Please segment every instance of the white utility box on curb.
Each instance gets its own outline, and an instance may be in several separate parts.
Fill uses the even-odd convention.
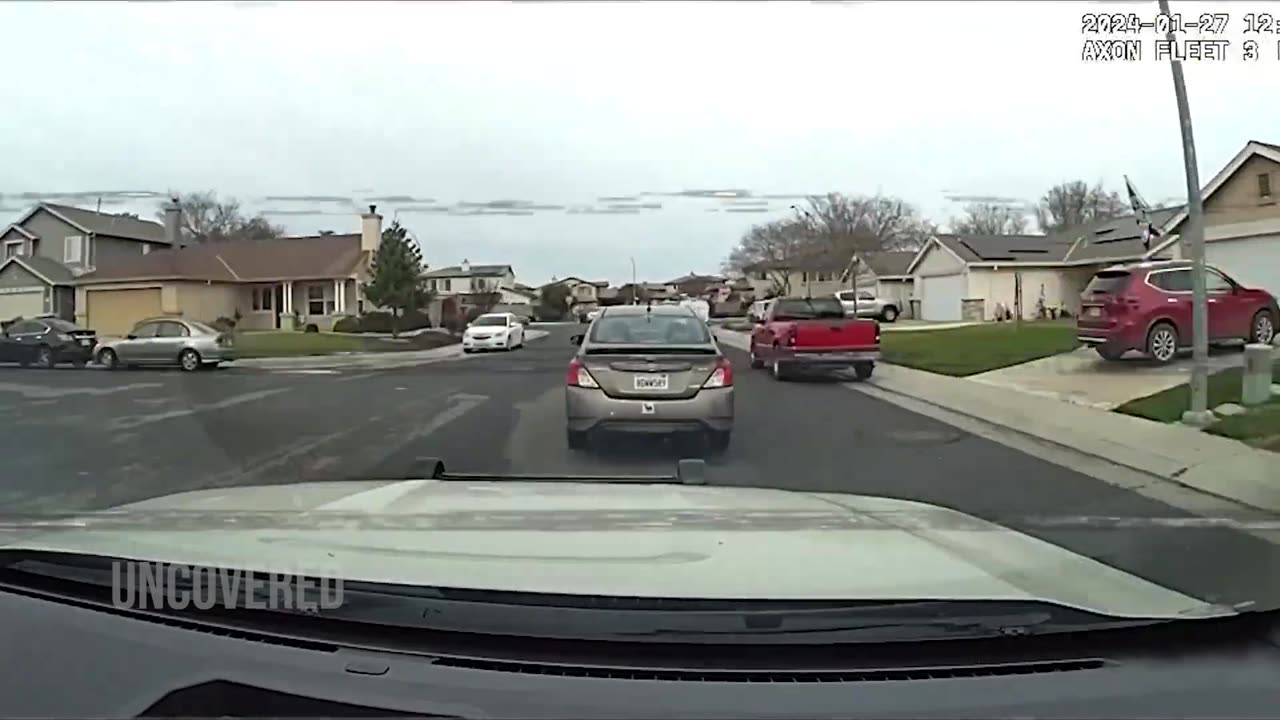
[[[1273,347],[1268,344],[1250,344],[1245,346],[1241,400],[1244,405],[1258,405],[1269,401],[1271,397],[1273,354]]]

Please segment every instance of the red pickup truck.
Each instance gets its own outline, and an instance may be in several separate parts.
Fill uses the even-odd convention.
[[[775,379],[784,380],[796,373],[811,370],[838,370],[852,367],[857,379],[864,380],[872,375],[875,363],[880,357],[880,327],[877,321],[847,317],[843,305],[834,297],[814,298],[781,298],[776,300],[752,331],[750,346],[750,363],[753,368],[769,367]]]

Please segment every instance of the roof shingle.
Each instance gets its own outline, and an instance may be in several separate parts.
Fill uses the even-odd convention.
[[[190,279],[223,282],[263,282],[347,277],[363,263],[365,254],[361,249],[360,234],[336,234],[304,237],[205,243],[178,248],[165,248],[145,255],[104,259],[95,270],[80,277],[77,283],[84,284],[131,279]]]
[[[163,224],[131,216],[106,213],[71,206],[49,203],[40,203],[45,208],[62,215],[72,222],[93,233],[157,243],[168,244]]]

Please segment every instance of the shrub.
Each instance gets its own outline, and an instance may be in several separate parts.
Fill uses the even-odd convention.
[[[313,323],[308,323],[304,329],[304,333],[318,333],[319,331],[318,325]]]
[[[357,317],[348,317],[338,320],[334,326],[334,332],[357,333],[392,333],[392,315],[388,312],[377,311],[363,314]],[[398,320],[398,330],[402,332],[431,327],[430,318],[423,312],[412,312],[401,316]]]

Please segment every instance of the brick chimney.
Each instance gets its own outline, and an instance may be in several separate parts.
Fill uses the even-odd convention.
[[[370,204],[368,212],[361,215],[361,250],[373,253],[378,249],[381,240],[383,216],[376,212],[376,205]]]
[[[181,225],[182,211],[177,197],[172,197],[169,202],[164,208],[164,222],[165,238],[171,247],[180,247],[184,245],[181,230]]]

